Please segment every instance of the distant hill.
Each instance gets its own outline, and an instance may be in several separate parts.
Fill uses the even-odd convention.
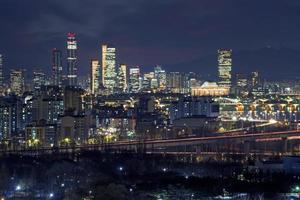
[[[270,79],[281,79],[296,78],[300,77],[300,50],[298,50],[287,48],[277,48],[261,48],[261,49],[237,52],[233,51],[233,72],[237,73],[248,73],[252,71],[258,70],[265,78]],[[179,63],[172,67],[172,70],[183,71],[190,69],[190,71],[194,71],[205,74],[210,74],[213,76],[217,76],[217,54],[211,55],[184,63]]]

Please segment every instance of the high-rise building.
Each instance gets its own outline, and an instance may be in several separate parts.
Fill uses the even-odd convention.
[[[183,74],[179,72],[170,72],[169,74],[168,72],[167,81],[167,86],[170,91],[175,93],[179,93],[183,92],[184,84],[184,74]]]
[[[144,90],[153,89],[157,89],[158,86],[157,79],[156,80],[154,72],[147,72],[149,73],[144,73],[142,83],[142,89]],[[154,84],[151,84],[151,82],[154,82]],[[155,84],[156,82],[157,84]]]
[[[241,87],[246,87],[248,82],[248,76],[245,74],[236,74],[236,86]]]
[[[131,67],[129,70],[129,91],[132,93],[138,93],[140,90],[140,69],[137,65],[137,67]]]
[[[108,91],[108,93],[113,93],[116,86],[116,49],[112,47],[108,47],[107,45],[102,45],[102,83],[105,89],[106,88]]]
[[[0,89],[3,88],[4,84],[4,80],[3,67],[3,57],[1,53],[0,55]]]
[[[11,137],[15,136],[19,135],[17,134],[22,130],[24,123],[23,125],[22,116],[22,107],[23,103],[21,99],[18,97],[14,95],[10,96],[0,97],[0,139],[11,139]]]
[[[90,89],[92,94],[95,94],[99,92],[101,80],[100,77],[101,79],[101,74],[99,62],[97,59],[92,59],[91,62],[91,66],[90,83]]]
[[[236,94],[239,95],[246,95],[248,90],[248,75],[244,74],[236,74]]]
[[[154,69],[155,79],[157,79],[158,87],[161,91],[162,90],[166,89],[167,80],[166,75],[166,71],[161,68],[161,66],[157,65]]]
[[[35,90],[40,90],[41,88],[41,86],[45,85],[46,81],[46,77],[45,73],[40,70],[35,70],[33,73],[33,85]]]
[[[52,76],[53,85],[60,86],[61,88],[62,84],[62,52],[59,50],[55,48],[52,52]]]
[[[67,65],[68,75],[67,73],[68,80],[68,84],[71,86],[76,86],[77,84],[77,47],[76,34],[74,33],[68,33],[67,36]]]
[[[125,64],[121,64],[118,71],[118,83],[117,83],[119,91],[122,92],[126,92],[127,88],[127,66]]]
[[[63,114],[64,108],[63,99],[60,93],[59,88],[58,86],[45,86],[43,87],[42,87],[40,91],[41,91],[40,95],[36,95],[32,100],[32,117],[33,121],[37,121],[44,120],[48,123],[50,124],[54,124],[58,122],[59,118],[59,116]]]
[[[257,88],[259,84],[259,72],[257,71],[253,72],[251,74],[251,88]]]
[[[23,94],[25,85],[24,71],[22,70],[11,70],[10,77],[10,86],[11,92],[15,93],[17,95],[21,96]]]
[[[218,81],[219,86],[224,87],[230,88],[231,86],[231,80],[232,62],[232,50],[230,49],[219,49],[218,52],[218,73],[219,83]]]

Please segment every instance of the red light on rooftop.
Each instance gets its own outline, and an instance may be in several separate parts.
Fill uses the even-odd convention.
[[[77,35],[74,33],[70,32],[66,34],[68,35],[66,36],[71,37],[75,37]]]

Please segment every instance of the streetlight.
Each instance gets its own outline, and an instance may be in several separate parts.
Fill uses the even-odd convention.
[[[21,186],[19,185],[17,185],[15,189],[16,191],[20,191],[21,190]]]
[[[49,198],[53,198],[54,196],[55,195],[51,192],[49,195]]]

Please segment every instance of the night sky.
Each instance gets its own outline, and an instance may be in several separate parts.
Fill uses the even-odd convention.
[[[38,66],[50,72],[51,62],[51,51],[54,47],[61,49],[65,54],[66,32],[77,32],[79,65],[78,66],[80,74],[86,74],[89,70],[89,59],[94,58],[100,58],[100,48],[102,43],[113,44],[117,49],[117,62],[132,65],[139,65],[146,71],[152,69],[154,65],[160,64],[169,71],[194,71],[203,74],[215,74],[217,69],[216,52],[218,48],[233,48],[233,67],[235,72],[248,72],[254,70],[260,70],[267,78],[288,77],[300,75],[300,68],[298,60],[300,56],[300,0],[253,0],[249,1],[239,0],[102,0],[0,0],[0,51],[5,57],[5,70],[15,68],[24,68],[31,69]]]

